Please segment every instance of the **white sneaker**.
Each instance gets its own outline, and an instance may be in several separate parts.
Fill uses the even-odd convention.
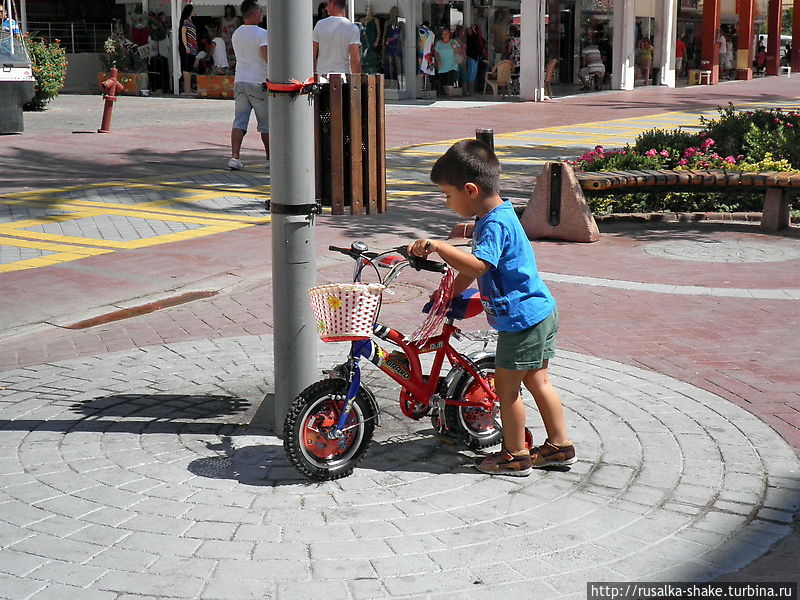
[[[239,159],[235,158],[230,158],[229,162],[228,160],[228,165],[229,169],[234,170],[239,170],[243,168],[244,166],[243,162]]]

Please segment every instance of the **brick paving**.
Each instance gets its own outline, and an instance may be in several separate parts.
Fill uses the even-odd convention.
[[[604,225],[601,242],[588,245],[535,241],[538,263],[561,305],[561,354],[553,369],[582,458],[573,470],[509,482],[486,478],[465,467],[470,454],[435,442],[428,424],[398,417],[395,390],[373,381],[387,416],[368,459],[354,476],[335,484],[310,485],[298,480],[283,457],[278,440],[246,426],[270,385],[272,323],[269,262],[269,227],[261,225],[170,244],[117,251],[51,266],[0,274],[4,293],[0,368],[0,596],[12,598],[247,597],[304,598],[322,589],[343,597],[584,597],[588,580],[797,580],[800,546],[793,522],[800,498],[800,361],[797,357],[798,233],[766,237],[751,226],[710,224],[642,226]],[[453,222],[427,184],[424,170],[441,143],[392,153],[392,189],[398,192],[389,215],[352,219],[321,216],[317,227],[320,279],[344,279],[350,270],[346,260],[323,251],[327,245],[361,237],[374,247],[389,248],[415,235],[445,236]],[[592,142],[575,136],[560,150],[529,151],[534,140],[554,133],[510,134],[497,139],[517,151],[506,151],[509,195],[523,199],[540,161]],[[80,319],[191,290],[219,291],[214,297],[85,330],[62,329]],[[412,329],[417,300],[436,284],[429,276],[412,274],[396,301],[385,304],[385,321]],[[655,103],[649,93],[613,95],[593,118],[626,118],[631,129]],[[390,131],[410,131],[457,108],[390,110]],[[558,119],[555,102],[544,107],[542,126],[560,129],[579,121],[572,110]],[[230,174],[205,170],[185,177],[179,185],[215,186]],[[501,125],[514,114],[523,124],[529,105],[495,107]],[[778,80],[767,101],[790,98]],[[168,201],[171,196],[143,194],[141,201]],[[328,345],[321,366],[342,348]],[[553,574],[551,558],[569,559]],[[114,190],[113,201],[128,197],[126,188]],[[672,103],[695,101],[675,91]],[[108,201],[102,191],[93,190],[93,202]],[[465,329],[486,327],[476,318]],[[483,114],[473,107],[457,114]]]

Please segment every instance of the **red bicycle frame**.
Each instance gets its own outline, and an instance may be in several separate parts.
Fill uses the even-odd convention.
[[[450,319],[443,326],[441,334],[427,339],[409,343],[400,332],[376,323],[375,330],[377,336],[394,344],[402,349],[408,362],[408,367],[393,359],[397,358],[388,353],[372,340],[373,351],[370,356],[362,351],[361,355],[366,357],[382,371],[403,387],[417,403],[429,405],[431,399],[437,392],[445,357],[453,367],[457,365],[469,373],[487,394],[485,401],[465,401],[448,398],[444,400],[448,406],[476,407],[491,411],[497,399],[496,393],[475,367],[471,360],[455,350],[450,343],[451,336],[461,333]],[[426,376],[422,370],[420,355],[436,351],[430,373]]]

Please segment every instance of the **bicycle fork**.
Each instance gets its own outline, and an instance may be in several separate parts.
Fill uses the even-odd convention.
[[[361,375],[360,362],[361,358],[366,358],[379,367],[385,360],[387,353],[370,339],[353,342],[348,362],[333,370],[337,374],[342,374],[348,383],[344,406],[333,433],[336,437],[341,437],[345,428],[348,416],[355,400],[361,388]],[[346,368],[346,373],[342,373],[342,367]]]

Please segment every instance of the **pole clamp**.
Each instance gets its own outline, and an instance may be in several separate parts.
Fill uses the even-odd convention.
[[[262,84],[262,88],[273,95],[282,94],[289,94],[294,97],[300,94],[307,94],[316,95],[319,90],[319,86],[316,82],[314,77],[309,77],[306,81],[302,82],[292,78],[289,82],[272,82],[268,79]]]
[[[320,203],[306,204],[284,204],[267,201],[266,203],[266,207],[269,212],[274,215],[309,216],[322,213],[322,207]]]

